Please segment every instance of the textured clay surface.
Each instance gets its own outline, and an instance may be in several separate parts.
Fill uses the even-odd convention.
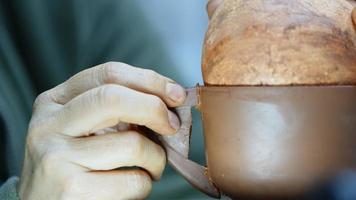
[[[225,0],[222,5],[217,9],[213,16],[207,31],[202,61],[203,78],[206,85],[356,85],[356,27],[353,23],[351,16],[353,5],[345,0]]]

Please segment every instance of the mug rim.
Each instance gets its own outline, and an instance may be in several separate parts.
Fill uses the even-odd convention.
[[[194,87],[201,88],[352,88],[356,87],[356,84],[344,85],[337,85],[333,84],[327,85],[307,85],[309,84],[301,85],[202,85],[198,84]]]

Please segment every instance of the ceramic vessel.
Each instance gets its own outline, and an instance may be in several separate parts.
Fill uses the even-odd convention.
[[[307,194],[338,175],[345,170],[356,170],[356,86],[287,86],[275,87],[271,86],[257,87],[252,86],[214,87],[198,87],[188,90],[188,98],[185,104],[177,110],[182,121],[182,126],[176,136],[168,136],[160,138],[167,150],[169,163],[194,186],[211,196],[220,197],[220,192],[234,199],[302,199]],[[204,132],[207,168],[198,165],[188,159],[188,152],[191,118],[190,109],[194,106],[201,112]]]

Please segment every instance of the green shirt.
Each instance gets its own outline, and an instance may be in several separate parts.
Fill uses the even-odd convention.
[[[32,103],[38,94],[55,86],[85,68],[109,61],[118,61],[127,63],[131,65],[152,69],[179,82],[183,79],[177,74],[177,67],[166,59],[165,52],[156,33],[151,28],[134,0],[104,0],[100,1],[74,0],[36,0],[26,1],[16,0],[6,1],[0,1],[0,164],[0,181],[5,182],[10,176],[19,176],[23,157],[27,125],[30,119]],[[154,184],[150,199],[208,199],[208,197],[192,188],[189,184],[168,166],[161,181]],[[0,199],[10,200],[15,199],[14,188],[18,179],[14,178],[7,181],[0,191]],[[204,164],[204,158],[202,148],[201,135],[194,134],[193,141],[198,141],[192,148],[191,157],[199,162]],[[193,130],[200,132],[201,128],[199,124]],[[196,122],[198,116],[195,113]]]

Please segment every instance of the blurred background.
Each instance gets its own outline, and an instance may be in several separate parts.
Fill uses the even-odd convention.
[[[201,53],[204,35],[208,25],[208,19],[205,10],[207,0],[181,0],[177,1],[157,0],[150,0],[149,3],[144,0],[137,0],[147,19],[159,36],[160,39],[166,50],[171,61],[179,67],[179,72],[183,74],[182,80],[186,86],[193,86],[198,83],[202,83],[201,71],[200,69]]]

